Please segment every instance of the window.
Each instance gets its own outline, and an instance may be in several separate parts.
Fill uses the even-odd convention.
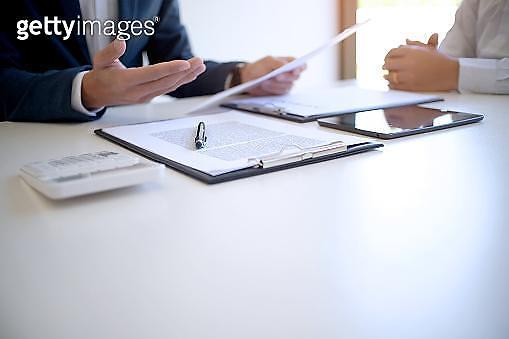
[[[454,15],[461,0],[359,0],[356,13],[358,23],[370,18],[374,21],[370,25],[357,34],[356,53],[356,64],[357,78],[360,83],[368,85],[381,83],[383,74],[382,67],[386,53],[391,49],[405,43],[406,38],[423,41],[428,39],[432,33],[439,33],[441,41],[454,22]]]

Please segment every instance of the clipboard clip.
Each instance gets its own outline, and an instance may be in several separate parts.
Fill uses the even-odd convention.
[[[265,168],[269,168],[311,159],[347,151],[347,144],[341,141],[336,141],[328,144],[310,148],[303,148],[297,145],[289,145],[285,147],[280,151],[274,154],[259,158],[250,159],[249,161],[255,163],[255,167]],[[296,148],[299,150],[292,152],[288,152],[288,148]]]
[[[289,115],[294,115],[286,110],[287,108],[270,103],[266,103],[262,105],[247,104],[241,103],[235,103],[227,106],[236,109],[244,110],[246,111],[265,114],[270,115],[278,115],[282,116]]]

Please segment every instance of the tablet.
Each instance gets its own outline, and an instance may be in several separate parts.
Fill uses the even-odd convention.
[[[453,127],[478,122],[484,119],[484,115],[446,111],[415,106],[403,106],[403,107],[384,109],[346,114],[336,117],[318,120],[320,125],[345,131],[377,138],[384,139],[391,139],[411,135],[429,132]]]

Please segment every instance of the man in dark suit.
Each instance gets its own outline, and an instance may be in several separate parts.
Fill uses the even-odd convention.
[[[157,96],[164,94],[180,97],[214,94],[234,85],[249,81],[289,62],[292,58],[279,58],[267,57],[253,64],[204,62],[199,58],[193,57],[185,27],[180,23],[178,0],[103,0],[98,2],[93,0],[19,0],[4,7],[0,19],[0,120],[21,121],[90,121],[100,118],[109,106],[146,102]],[[144,21],[155,20],[151,34],[137,34],[127,41],[118,40],[101,44],[101,38],[74,31],[66,39],[63,25],[59,36],[56,24],[42,25],[32,21],[45,22],[49,17],[67,22],[108,17],[115,13],[115,22],[137,20]],[[303,69],[302,68],[268,81],[249,91],[254,95],[284,94],[289,91]],[[151,66],[142,66],[142,54],[146,50]],[[20,33],[28,35],[20,40]]]

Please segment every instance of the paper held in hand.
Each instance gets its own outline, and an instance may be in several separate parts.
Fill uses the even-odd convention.
[[[190,112],[195,112],[208,107],[221,101],[233,95],[242,93],[249,89],[254,87],[265,81],[287,72],[291,71],[305,64],[310,60],[330,48],[335,46],[354,34],[367,24],[370,20],[351,26],[323,45],[303,56],[259,78],[234,87],[219,93],[211,97],[202,103],[193,108]]]

